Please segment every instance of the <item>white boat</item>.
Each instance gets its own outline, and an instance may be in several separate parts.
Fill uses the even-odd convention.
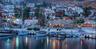
[[[25,29],[12,29],[17,32],[18,35],[28,35],[29,33],[29,31]]]
[[[10,34],[0,33],[0,37],[12,36],[14,35]]]
[[[43,36],[47,36],[47,32],[45,31],[38,31],[37,33],[36,31],[36,36],[43,37]]]
[[[56,29],[58,28],[41,28],[40,31],[43,31],[47,32],[48,37],[49,36],[56,36],[57,34],[57,32],[60,32]]]
[[[81,29],[87,33],[91,33],[96,34],[96,29],[92,28],[83,28]]]

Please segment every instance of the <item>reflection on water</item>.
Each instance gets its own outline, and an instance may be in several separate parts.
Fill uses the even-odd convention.
[[[61,38],[63,39],[57,38],[53,38],[43,37],[39,37],[25,36],[19,36],[15,37],[10,37],[4,38],[0,37],[0,49],[96,49],[95,41],[96,41],[95,39],[86,39],[72,38]]]

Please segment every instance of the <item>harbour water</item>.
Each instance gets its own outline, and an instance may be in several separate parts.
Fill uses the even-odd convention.
[[[15,37],[0,37],[0,49],[96,49],[96,39],[87,39],[81,38],[83,39],[79,38],[63,38],[49,37],[42,37],[28,36],[17,36]]]

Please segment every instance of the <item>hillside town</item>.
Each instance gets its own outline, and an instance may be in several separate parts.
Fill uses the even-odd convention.
[[[78,2],[79,1],[75,1],[71,3],[69,2],[70,4],[67,3],[69,1],[66,1],[66,3],[63,3],[59,2],[61,3],[56,4],[55,2],[53,3],[48,2],[47,4],[47,2],[39,3],[31,3],[33,2],[29,3],[31,2],[23,3],[26,2],[26,0],[22,2],[23,1],[19,2],[21,1],[18,2],[18,0],[14,2],[15,1],[9,0],[3,0],[2,2],[1,0],[0,7],[1,7],[0,10],[1,11],[0,14],[0,19],[1,17],[0,22],[0,26],[7,24],[9,25],[7,26],[13,27],[18,26],[16,27],[20,26],[18,27],[22,26],[23,23],[24,27],[34,25],[38,26],[37,25],[41,26],[54,27],[75,27],[73,26],[78,27],[78,26],[85,27],[96,27],[96,8],[94,7],[93,8],[91,4],[89,7],[89,5],[87,6],[86,4],[93,2],[91,3],[93,4],[94,2],[94,6],[96,6],[95,5],[94,1],[85,1],[85,2],[89,2],[85,4],[83,4],[86,6],[81,5],[80,3],[84,2],[82,1]],[[2,22],[3,20],[8,21],[6,22]],[[75,4],[73,3],[76,2]],[[66,26],[67,25],[69,26]]]
[[[0,49],[96,49],[96,0],[0,0]]]
[[[25,29],[23,28],[31,29],[35,27],[42,28],[92,28],[94,31],[96,28],[96,9],[95,5],[96,6],[95,2],[96,2],[95,0],[90,1],[90,0],[79,1],[73,0],[75,1],[71,1],[69,0],[70,1],[63,0],[59,2],[56,0],[53,1],[55,2],[48,0],[48,2],[44,0],[37,0],[37,3],[36,0],[31,0],[33,1],[29,0],[28,1],[26,0],[19,0],[21,1],[17,0],[16,1],[10,0],[2,0],[4,1],[0,1],[0,27],[1,31],[3,27],[3,29],[23,29],[21,28]]]

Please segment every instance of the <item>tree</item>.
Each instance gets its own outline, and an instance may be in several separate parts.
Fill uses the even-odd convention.
[[[35,15],[37,18],[39,22],[38,24],[41,26],[45,26],[45,15],[43,14],[43,10],[41,5],[37,5],[36,4]]]
[[[21,10],[20,9],[15,7],[14,10],[15,16],[16,18],[20,18],[21,16]]]
[[[90,10],[93,8],[90,7],[85,7],[84,9],[83,7],[84,13],[82,14],[86,17],[87,17],[91,14]]]
[[[23,10],[23,20],[30,18],[29,17],[30,12],[29,14],[30,11],[30,8],[25,6]]]
[[[84,19],[78,19],[74,21],[74,24],[81,24],[85,22]]]

